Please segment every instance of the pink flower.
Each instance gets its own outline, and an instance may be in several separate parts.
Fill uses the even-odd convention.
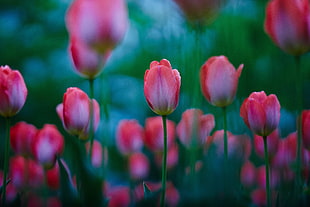
[[[17,114],[21,109],[24,106],[28,92],[23,78],[19,71],[15,70],[13,70],[8,66],[0,66],[0,115],[6,117],[11,117]]]
[[[255,92],[251,93],[249,97],[245,99],[240,109],[240,115],[243,119],[246,125],[256,134],[260,136],[267,136],[273,132],[278,126],[280,118],[280,104],[278,100],[276,95],[272,94],[266,97],[265,91]]]
[[[80,89],[75,87],[70,87],[72,88],[68,88],[63,98],[63,103],[59,104],[56,109],[58,115],[62,121],[65,129],[71,134],[79,137],[80,139],[85,140],[88,138],[90,125],[90,110],[91,102],[93,105],[93,133],[97,130],[99,124],[100,118],[100,110],[98,102],[94,99],[90,100],[87,94]]]
[[[101,54],[97,53],[90,48],[83,42],[76,38],[72,37],[70,40],[69,51],[73,63],[77,73],[83,77],[85,77],[89,79],[93,79],[100,74],[104,65],[110,56],[111,52],[109,51],[108,51],[103,54]]]
[[[306,149],[310,150],[310,110],[304,110],[302,113],[302,135],[303,145]]]
[[[98,168],[102,166],[103,152],[104,154],[103,149],[101,143],[97,140],[93,140],[93,144],[91,156],[91,162],[94,167]],[[87,152],[89,153],[90,147],[90,143],[88,142],[85,144]]]
[[[124,0],[116,0],[112,1],[102,0],[75,0],[70,7],[67,12],[66,19],[66,25],[68,30],[71,37],[76,37],[85,43],[85,44],[94,49],[98,52],[104,54],[117,46],[123,38],[126,32],[127,28],[128,21],[127,12],[127,8]]]
[[[278,145],[280,137],[279,134],[278,130],[276,130],[271,133],[271,134],[267,136],[267,140],[268,152],[269,157],[273,157],[276,153],[278,149]],[[256,154],[262,158],[264,158],[264,145],[262,136],[254,135],[254,147]]]
[[[258,167],[256,173],[257,185],[261,188],[265,189],[266,187],[266,174],[265,165],[261,165],[263,166]],[[270,187],[273,188],[274,188],[279,184],[280,178],[278,170],[277,170],[274,168],[270,168]]]
[[[199,109],[189,109],[184,112],[183,112],[181,120],[177,126],[176,130],[179,138],[182,144],[188,148],[191,147],[193,142],[199,145],[205,143],[206,140],[215,126],[214,115],[210,114],[203,115],[203,112]]]
[[[242,184],[242,185],[249,188],[255,186],[256,180],[256,169],[252,162],[248,161],[246,161],[243,165],[241,169],[240,176],[240,180]]]
[[[251,192],[251,196],[252,202],[255,206],[261,207],[266,206],[267,201],[266,194],[266,190],[262,188],[259,188],[255,189],[255,190]]]
[[[310,15],[309,0],[272,0],[267,4],[266,11],[266,17],[264,26],[266,32],[270,37],[276,45],[286,52],[293,55],[300,55],[310,50]]]
[[[167,154],[167,168],[168,170],[174,167],[178,164],[179,156],[178,144],[174,144],[170,147],[169,148]],[[155,162],[158,168],[161,168],[162,166],[163,152],[159,151],[160,152],[156,152],[154,155]]]
[[[150,69],[146,70],[144,77],[144,94],[147,102],[150,107],[156,114],[161,115],[167,115],[173,112],[176,108],[178,104],[179,98],[180,89],[181,81],[181,77],[177,69],[172,69],[170,62],[163,58],[160,62],[154,61],[150,63]]]
[[[109,207],[130,206],[130,200],[131,202],[130,193],[130,189],[126,186],[117,186],[115,187],[110,188],[112,189],[108,189],[107,195],[108,201],[109,199],[108,206]]]
[[[145,137],[144,142],[147,148],[153,152],[162,151],[163,151],[164,146],[163,131],[163,127],[162,118],[159,116],[155,117],[150,117],[146,119],[145,124]],[[168,150],[172,145],[175,139],[175,123],[172,121],[167,119],[167,140]]]
[[[137,153],[134,153],[129,156],[129,164],[128,162],[129,169],[129,173],[131,178],[135,180],[138,180],[146,178],[149,172],[150,166],[150,164],[147,156],[140,152],[135,152]]]
[[[11,183],[13,182],[10,182],[6,187],[6,203],[10,203],[14,201],[16,197],[18,192],[17,191],[16,187]],[[3,182],[3,173],[4,172],[0,171],[0,186],[2,186]]]
[[[13,126],[11,127],[10,134],[10,141],[11,147],[15,153],[22,155],[27,156],[31,155],[31,144],[38,130],[37,129],[34,125],[26,123],[27,122],[18,122]]]
[[[133,119],[129,120],[125,119],[120,121],[117,127],[116,134],[116,145],[118,149],[121,154],[126,155],[136,152],[140,151],[143,148],[144,131],[142,127],[138,122],[137,120]]]
[[[178,5],[186,17],[189,21],[198,21],[202,23],[208,24],[212,22],[215,17],[219,12],[219,11],[225,2],[227,0],[174,0]]]
[[[220,107],[224,107],[230,105],[233,101],[235,97],[237,89],[239,78],[241,74],[243,68],[243,64],[240,65],[237,70],[234,67],[225,56],[213,56],[207,60],[201,68],[200,73],[200,81],[201,87],[203,94],[210,104]]]
[[[42,129],[40,129],[35,138],[32,144],[32,153],[35,159],[40,163],[46,168],[50,168],[54,166],[56,160],[56,156],[61,154],[63,152],[64,146],[64,141],[63,137],[58,130],[55,125],[49,124],[45,124]]]

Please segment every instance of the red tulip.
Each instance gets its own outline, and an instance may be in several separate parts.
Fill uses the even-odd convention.
[[[60,174],[58,162],[56,162],[53,168],[47,170],[46,173],[46,183],[48,187],[55,190],[59,189],[60,185]]]
[[[108,51],[103,54],[101,54],[97,53],[90,48],[83,42],[79,40],[76,38],[72,37],[70,40],[69,51],[73,63],[77,73],[83,77],[90,78],[88,79],[93,79],[100,74],[105,63],[110,56],[111,52],[109,51]]]
[[[129,173],[131,178],[135,180],[143,179],[146,178],[149,172],[150,164],[147,156],[140,152],[138,152],[131,154],[129,157],[129,164],[128,162],[129,169]]]
[[[140,151],[143,148],[144,131],[142,127],[138,122],[137,120],[133,119],[129,120],[121,120],[118,125],[117,127],[116,134],[116,144],[118,149],[121,154],[126,155],[136,152]]]
[[[266,194],[266,190],[261,188],[259,188],[255,189],[255,190],[251,192],[251,198],[254,205],[260,207],[266,206],[267,201]]]
[[[63,137],[58,130],[55,125],[49,124],[45,124],[42,129],[40,129],[35,138],[32,144],[32,153],[35,159],[40,163],[46,168],[50,168],[54,166],[56,160],[56,156],[61,154],[63,152],[64,146],[64,141]]]
[[[170,62],[164,58],[160,62],[154,61],[150,63],[150,69],[146,70],[144,77],[144,94],[148,104],[155,113],[159,115],[167,115],[173,112],[178,105],[180,89],[181,81],[181,77],[177,69],[172,69]]]
[[[245,99],[241,107],[240,111],[240,115],[243,119],[246,125],[256,134],[260,136],[267,136],[273,132],[278,126],[280,118],[280,104],[278,100],[276,95],[272,94],[266,97],[265,91],[260,92],[255,92],[251,93],[249,97]]]
[[[93,109],[94,113],[93,120],[93,131],[95,132],[98,127],[100,119],[100,110],[98,102],[94,99],[91,101],[86,93],[80,89],[75,87],[72,87],[67,89],[66,93],[64,94],[63,103],[59,104],[56,109],[58,115],[62,121],[65,129],[71,134],[77,136],[81,139],[84,140],[88,138],[90,125],[90,108],[92,102],[93,104]]]
[[[276,45],[286,52],[293,55],[300,55],[310,50],[310,9],[308,0],[272,0],[267,4],[266,11],[266,17],[264,26],[266,32],[270,37]]]
[[[19,71],[15,70],[13,70],[8,66],[0,66],[0,115],[6,117],[11,117],[17,114],[21,109],[24,106],[28,92],[23,78]]]
[[[200,73],[200,81],[201,87],[203,94],[210,104],[220,107],[224,107],[230,105],[233,101],[235,97],[237,89],[239,78],[241,74],[243,68],[243,64],[240,65],[237,70],[234,67],[225,56],[215,56],[208,59],[201,68]]]
[[[164,146],[163,131],[163,127],[162,118],[159,116],[155,117],[150,117],[146,119],[145,124],[145,137],[144,142],[147,148],[152,151],[155,152],[159,151],[163,151]],[[175,123],[172,121],[167,119],[167,140],[168,150],[172,145],[175,139]]]
[[[188,147],[192,146],[192,143],[194,138],[197,140],[193,141],[198,144],[203,144],[206,140],[215,126],[214,115],[210,114],[203,115],[203,112],[199,109],[189,109],[182,113],[182,118],[178,125],[177,126],[176,130],[179,138],[181,142],[184,146]]]
[[[10,141],[11,147],[15,153],[27,156],[31,155],[31,144],[38,130],[37,129],[34,125],[26,123],[27,122],[18,122],[13,126],[11,127],[10,134]]]
[[[276,130],[271,133],[271,134],[267,136],[268,155],[271,157],[273,157],[276,153],[278,149],[278,145],[280,137],[279,134],[278,130]],[[262,136],[254,135],[254,147],[256,154],[262,158],[264,158],[264,145]]]
[[[306,149],[310,150],[310,110],[304,110],[302,113],[302,135],[303,145]]]
[[[104,54],[117,46],[123,38],[126,32],[127,28],[128,21],[127,12],[127,8],[124,0],[116,0],[112,1],[104,0],[75,0],[70,7],[67,12],[66,19],[66,25],[68,30],[71,37],[75,37],[79,39],[85,43],[85,44],[94,49],[98,52]]]
[[[212,22],[215,17],[219,12],[219,11],[223,5],[226,1],[227,0],[174,0],[178,5],[188,20],[193,22],[198,21],[202,23],[206,23],[207,24]]]

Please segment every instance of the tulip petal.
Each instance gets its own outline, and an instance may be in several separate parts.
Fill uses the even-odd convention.
[[[268,135],[277,128],[279,123],[280,117],[280,104],[276,96],[272,94],[268,96],[263,105],[263,106],[265,110],[266,116],[265,135]]]
[[[255,134],[262,136],[265,136],[264,131],[266,120],[266,116],[265,112],[260,103],[253,99],[249,98],[248,103],[248,120],[250,128]]]

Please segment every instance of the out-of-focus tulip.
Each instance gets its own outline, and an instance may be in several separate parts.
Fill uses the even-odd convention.
[[[18,122],[13,126],[11,127],[10,134],[10,141],[11,147],[15,153],[27,156],[31,155],[31,144],[38,130],[37,129],[34,125],[26,123],[27,122]]]
[[[85,140],[89,137],[90,123],[90,110],[91,102],[93,105],[93,133],[97,130],[100,120],[100,110],[98,102],[94,99],[90,100],[87,94],[80,89],[75,87],[69,87],[63,97],[63,103],[59,104],[56,108],[57,113],[63,123],[64,127],[70,134],[78,136],[80,139]]]
[[[77,73],[83,77],[85,77],[89,79],[93,79],[97,76],[102,72],[103,67],[110,56],[111,52],[109,51],[108,51],[103,54],[101,54],[97,53],[90,48],[83,42],[76,38],[73,37],[70,39],[69,50],[71,57],[73,63]]]
[[[129,187],[125,186],[117,186],[115,187],[110,188],[112,189],[108,189],[107,196],[108,200],[109,198],[108,207],[131,206],[130,205],[130,200],[131,202],[130,195],[130,191]]]
[[[18,70],[12,70],[9,66],[5,65],[7,66],[0,66],[0,115],[4,117],[11,117],[17,114],[21,109],[24,106],[28,92],[26,85],[22,76]]]
[[[66,25],[68,30],[71,37],[76,37],[82,41],[90,47],[96,50],[97,52],[105,54],[106,52],[111,50],[117,46],[123,38],[125,34],[127,29],[128,21],[127,8],[124,0],[116,0],[112,1],[102,0],[75,0],[70,7],[67,12],[66,17]]]
[[[197,139],[194,142],[195,143],[199,145],[205,143],[207,137],[208,137],[215,126],[215,122],[213,114],[209,114],[203,115],[203,112],[199,109],[189,109],[182,113],[182,118],[178,125],[177,124],[176,131],[178,136],[181,142],[184,146],[189,148],[193,144],[193,139]]]
[[[98,168],[102,166],[103,162],[103,149],[101,144],[98,140],[94,140],[93,143],[92,151],[91,156],[91,162],[94,167]],[[87,152],[89,153],[90,147],[90,143],[88,142],[85,144]]]
[[[178,163],[179,157],[179,153],[178,146],[179,145],[175,144],[170,147],[169,148],[167,154],[167,168],[170,169],[177,165]],[[163,154],[160,150],[159,152],[155,153],[154,157],[156,165],[160,168],[162,167],[162,160]]]
[[[137,120],[133,119],[127,120],[126,118],[125,120],[121,120],[118,124],[116,132],[116,145],[119,151],[122,155],[127,155],[136,152],[140,151],[143,147],[144,133],[143,127],[139,124]]]
[[[138,180],[146,178],[149,172],[150,164],[147,156],[140,152],[138,152],[131,154],[129,157],[129,164],[128,162],[129,169],[129,173],[131,178],[135,180]]]
[[[49,124],[45,124],[42,129],[40,129],[32,143],[32,153],[35,159],[45,167],[43,168],[50,168],[54,166],[56,160],[56,156],[61,154],[63,152],[64,146],[64,139],[60,132],[58,130],[55,125]]]
[[[181,77],[177,69],[172,69],[170,62],[163,58],[160,62],[152,61],[150,65],[150,69],[146,70],[144,77],[144,94],[147,102],[150,107],[156,114],[161,115],[167,115],[172,113],[176,108],[178,104],[179,100],[180,89],[181,83]]]
[[[276,95],[272,94],[267,96],[264,91],[259,92],[255,92],[251,93],[249,97],[245,99],[240,109],[240,115],[243,119],[246,125],[256,134],[260,136],[267,136],[273,132],[278,126],[280,119],[280,104],[278,100]]]
[[[147,148],[153,152],[159,151],[163,151],[164,146],[163,131],[163,127],[162,118],[159,116],[155,117],[150,117],[146,119],[145,124],[145,137],[144,142]],[[175,123],[172,121],[167,119],[167,139],[168,151],[175,139]]]
[[[265,165],[258,167],[256,173],[256,179],[257,185],[261,188],[266,188],[266,176]],[[279,172],[275,168],[271,168],[269,172],[270,172],[270,187],[273,188],[274,188],[279,184],[280,178]]]
[[[17,195],[17,190],[16,188],[12,183],[11,181],[6,187],[6,203],[11,203],[15,199]],[[0,186],[2,186],[3,182],[3,173],[4,172],[0,171]]]
[[[252,203],[256,206],[261,207],[266,206],[267,201],[266,194],[266,190],[262,188],[258,188],[254,190],[253,190],[251,194]]]
[[[303,145],[306,149],[310,150],[310,110],[304,110],[302,113],[302,135]]]
[[[241,74],[243,68],[243,64],[240,65],[237,70],[235,68],[229,61],[226,56],[213,56],[206,61],[201,68],[200,73],[200,81],[201,87],[203,94],[209,103],[215,106],[222,107],[228,106],[232,103],[235,98],[236,93],[238,85],[239,78]]]
[[[53,168],[47,170],[46,173],[46,183],[48,187],[55,190],[59,189],[60,185],[60,174],[58,162],[56,162]]]
[[[278,130],[276,130],[271,133],[271,134],[267,136],[268,150],[268,155],[271,157],[273,157],[276,153],[278,149],[278,145],[279,139],[280,139]],[[262,158],[264,158],[264,145],[262,136],[254,135],[254,147],[256,154]]]
[[[241,169],[240,176],[240,180],[243,186],[250,188],[251,187],[255,186],[256,182],[256,169],[252,162],[248,161],[246,161],[243,165]]]
[[[197,22],[204,24],[208,24],[212,22],[219,12],[221,8],[227,0],[174,0],[178,5],[186,17],[190,22]]]
[[[308,0],[272,0],[267,4],[266,11],[266,15],[264,27],[266,32],[270,37],[276,45],[286,52],[292,55],[300,55],[310,50],[310,4]]]

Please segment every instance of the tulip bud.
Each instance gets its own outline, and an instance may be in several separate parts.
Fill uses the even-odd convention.
[[[19,71],[15,70],[13,70],[8,66],[0,66],[0,115],[4,117],[11,117],[17,114],[21,109],[24,106],[28,92],[23,78]]]
[[[237,89],[239,78],[241,74],[243,68],[243,64],[240,65],[237,70],[234,67],[225,56],[215,56],[208,59],[201,68],[200,73],[200,79],[201,87],[203,94],[209,103],[215,106],[224,107],[230,105],[233,101],[235,97]]]
[[[265,91],[255,92],[251,93],[249,97],[245,99],[240,109],[240,115],[243,119],[246,125],[256,134],[260,136],[267,136],[273,132],[278,126],[280,118],[280,104],[278,100],[276,95],[272,94],[266,97]]]
[[[150,107],[156,114],[161,115],[167,115],[172,113],[176,108],[178,104],[181,82],[181,77],[177,69],[172,69],[171,65],[169,61],[164,59],[159,62],[155,61],[151,62],[150,69],[146,70],[144,77],[144,94],[147,102]]]

